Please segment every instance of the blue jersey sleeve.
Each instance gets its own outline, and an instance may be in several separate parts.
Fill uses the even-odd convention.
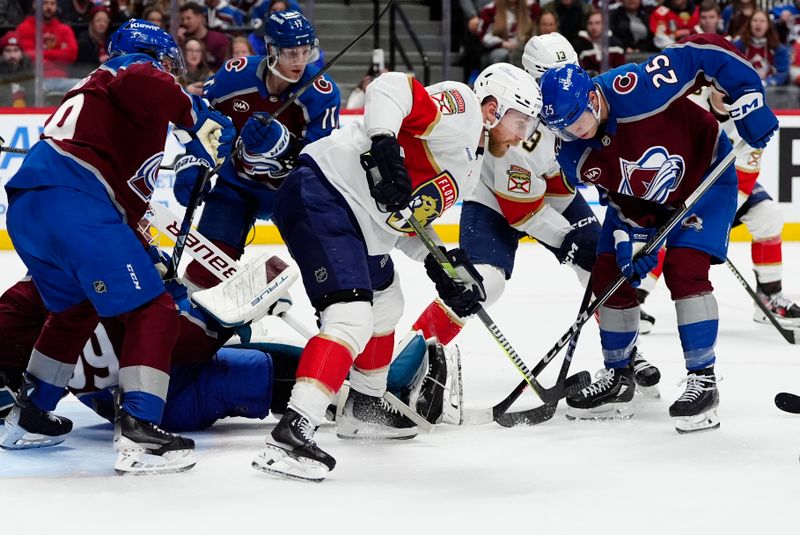
[[[697,85],[712,85],[728,95],[729,102],[733,102],[743,95],[757,92],[764,96],[764,91],[760,77],[750,63],[723,37],[707,34],[691,36],[651,57],[647,63],[623,66],[600,76],[597,80],[603,88],[606,98],[610,100],[618,120],[625,122],[644,117],[663,110],[676,99],[695,89]]]
[[[337,85],[327,75],[323,75],[312,84],[298,99],[298,104],[303,108],[308,120],[304,136],[303,143],[310,143],[327,136],[339,125],[340,93]],[[318,70],[307,67],[305,75],[297,85],[303,85],[308,78],[315,76]]]

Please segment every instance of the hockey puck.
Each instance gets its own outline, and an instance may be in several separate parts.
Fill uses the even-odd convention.
[[[776,395],[774,401],[776,407],[783,411],[795,414],[800,414],[800,396],[790,393],[782,392],[777,394]]]

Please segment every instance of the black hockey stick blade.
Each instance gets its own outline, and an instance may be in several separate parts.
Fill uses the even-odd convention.
[[[506,412],[497,416],[494,420],[503,427],[512,427],[520,425],[526,425],[530,426],[540,424],[552,419],[556,411],[557,406],[557,402],[553,403],[545,404],[535,408],[516,412]],[[588,371],[581,371],[567,378],[564,384],[565,386],[566,397],[573,395],[590,384],[591,384],[591,376]]]
[[[776,407],[785,412],[796,414],[800,414],[800,396],[791,393],[781,392],[776,395],[774,400]]]

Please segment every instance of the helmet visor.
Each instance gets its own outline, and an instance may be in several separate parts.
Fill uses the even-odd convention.
[[[599,112],[594,109],[589,101],[587,107],[578,117],[576,120],[565,126],[555,129],[550,129],[561,139],[565,141],[573,141],[579,139],[586,139],[592,136],[596,133],[596,128],[599,124]]]
[[[526,140],[530,138],[538,124],[538,119],[514,109],[508,109],[496,126],[501,126],[520,140]]]
[[[306,65],[315,62],[319,57],[319,48],[317,44],[287,48],[276,48],[277,63],[283,65]]]
[[[158,59],[164,69],[171,74],[177,77],[184,76],[186,73],[186,63],[181,49],[175,46],[171,46],[166,50],[159,53],[159,57]]]

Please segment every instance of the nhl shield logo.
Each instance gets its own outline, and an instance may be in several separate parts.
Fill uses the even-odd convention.
[[[683,177],[686,167],[683,157],[679,155],[671,155],[663,146],[657,146],[649,149],[636,161],[630,161],[620,158],[621,181],[618,192],[627,195],[659,203],[664,203],[672,192],[678,188]]]
[[[458,187],[456,182],[449,172],[445,171],[439,175],[423,183],[414,190],[411,205],[416,219],[424,226],[428,224],[438,217],[446,210],[455,204],[458,197]],[[405,233],[413,232],[412,228],[399,212],[395,212],[386,220],[387,224],[395,230]]]
[[[314,273],[317,283],[322,283],[326,281],[328,277],[327,269],[325,267],[321,267],[317,269],[316,269]]]
[[[93,282],[93,284],[95,292],[99,294],[105,293],[107,292],[107,288],[103,280],[98,280]]]

